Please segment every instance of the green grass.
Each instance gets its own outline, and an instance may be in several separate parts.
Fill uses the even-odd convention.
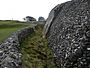
[[[29,24],[24,23],[17,21],[0,21],[0,43],[6,39],[8,37],[14,32],[20,29],[31,25]]]
[[[30,35],[26,38],[25,37],[25,41],[24,39],[21,43],[20,49],[21,47],[21,52],[23,55],[22,54],[22,59],[23,67],[26,68],[56,68],[56,67],[53,61],[54,61],[53,55],[52,51],[48,48],[48,44],[46,39],[42,38],[42,31],[43,27],[42,26],[38,26],[35,31],[35,32]],[[22,28],[27,27],[31,27],[34,25],[30,24],[17,21],[0,21],[0,43],[10,36],[12,33]]]
[[[56,68],[55,63],[54,65],[53,54],[51,50],[50,48],[49,50],[48,44],[46,39],[42,38],[42,30],[43,28],[39,26],[36,28],[38,30],[35,30],[35,32],[25,39],[21,44],[21,51],[23,55],[22,54],[23,67],[26,68]]]

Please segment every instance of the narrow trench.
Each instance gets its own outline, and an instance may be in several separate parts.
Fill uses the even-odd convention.
[[[42,33],[43,25],[39,25],[35,28],[35,32],[31,34],[26,38],[25,37],[25,41],[24,39],[22,43],[21,44],[21,45],[20,49],[21,47],[22,58],[22,62],[23,68],[56,68],[55,64],[54,63],[54,59],[52,51],[48,46],[48,44],[47,39],[43,38],[42,37]]]

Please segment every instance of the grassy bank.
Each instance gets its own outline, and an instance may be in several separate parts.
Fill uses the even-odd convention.
[[[44,29],[40,26],[38,26],[33,34],[32,34],[24,40],[21,44],[21,51],[23,55],[22,54],[23,67],[26,68],[56,68],[56,67],[53,61],[53,53],[52,52],[47,45],[48,44],[46,39],[43,39],[42,36],[42,29]]]
[[[19,29],[29,26],[30,26],[30,24],[24,23],[17,21],[0,21],[0,42],[1,42],[7,38],[7,37],[11,35],[11,33],[12,33],[18,30]]]

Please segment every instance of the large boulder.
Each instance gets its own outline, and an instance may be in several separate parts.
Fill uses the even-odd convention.
[[[73,1],[69,1],[60,5],[58,5],[54,8],[51,11],[48,18],[44,28],[44,33],[43,31],[44,36],[46,36],[48,40],[49,46],[53,50],[56,64],[58,67],[59,68],[90,68],[90,0],[71,0]]]

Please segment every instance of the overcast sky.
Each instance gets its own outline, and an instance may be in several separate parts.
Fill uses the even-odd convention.
[[[0,0],[0,20],[11,20],[13,18],[15,20],[22,20],[22,18],[24,18],[26,16],[32,16],[36,18],[37,20],[39,16],[43,16],[43,17],[47,18],[49,13],[53,7],[54,7],[58,4],[60,4],[67,1],[71,1],[69,0]]]

